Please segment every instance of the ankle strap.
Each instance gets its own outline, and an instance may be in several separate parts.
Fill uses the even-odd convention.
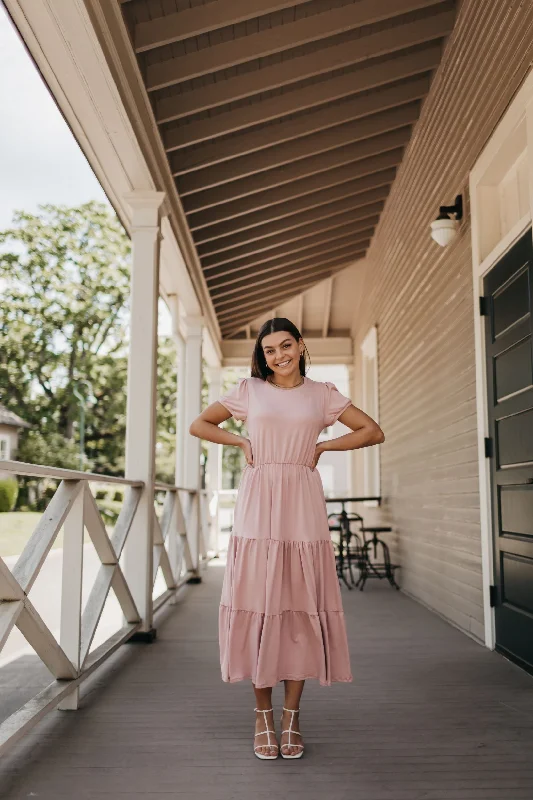
[[[254,708],[254,711],[263,713],[267,713],[274,710],[272,708],[263,710],[263,709]]]
[[[300,709],[292,710],[294,709],[289,709],[285,707],[283,707],[283,710],[286,711],[293,713],[299,713]]]

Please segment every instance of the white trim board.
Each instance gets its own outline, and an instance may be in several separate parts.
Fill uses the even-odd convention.
[[[367,333],[361,345],[361,378],[363,411],[371,416],[379,424],[379,377],[378,354],[378,333],[377,326],[373,325]],[[363,448],[363,495],[381,496],[381,467],[379,447]],[[366,501],[365,506],[374,507],[378,504],[374,501]]]
[[[489,463],[485,456],[484,439],[488,434],[487,393],[484,320],[480,313],[478,298],[482,293],[484,277],[530,226],[533,218],[533,70],[528,76],[471,171],[469,183],[471,206],[472,264],[474,302],[474,319],[477,411],[481,541],[485,644],[490,650],[495,648],[495,616],[490,604],[490,588],[494,573],[490,470]],[[488,229],[499,218],[501,198],[497,189],[508,173],[519,163],[523,167],[522,158],[525,158],[529,188],[526,208],[519,210],[519,203],[516,207],[516,219],[487,253]]]

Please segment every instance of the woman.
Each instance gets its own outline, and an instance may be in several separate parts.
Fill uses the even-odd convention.
[[[246,462],[240,482],[228,552],[219,615],[219,633],[222,679],[229,683],[251,678],[255,692],[257,717],[253,752],[262,759],[301,757],[304,749],[298,715],[305,679],[317,679],[321,685],[352,680],[344,617],[322,483],[316,465],[325,450],[350,450],[384,442],[384,435],[377,423],[353,405],[331,382],[316,382],[305,375],[305,344],[296,326],[286,318],[270,318],[258,333],[252,358],[251,377],[241,379],[236,387],[202,412],[190,425],[190,434],[214,442],[242,448]],[[272,704],[272,686],[283,679],[285,686],[285,700],[281,721],[281,747],[276,743]],[[336,439],[316,443],[321,431],[339,419],[353,431]],[[246,421],[250,439],[219,428],[219,424],[231,416]]]

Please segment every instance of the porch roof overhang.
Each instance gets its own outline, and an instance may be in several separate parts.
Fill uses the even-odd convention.
[[[131,189],[165,191],[161,286],[165,299],[178,299],[186,314],[203,316],[208,331],[210,363],[227,363],[224,355],[233,360],[231,340],[251,337],[261,320],[273,314],[291,317],[315,341],[331,338],[327,351],[330,362],[347,358],[343,345],[337,353],[333,344],[350,337],[364,279],[365,256],[402,157],[455,17],[454,0],[214,0],[195,5],[157,0],[84,0],[84,4],[64,4],[48,0],[6,0],[6,5],[62,111],[126,227],[130,225],[124,197]]]
[[[454,27],[455,9],[452,0],[212,0],[194,5],[156,0],[122,0],[122,12],[168,162],[223,338],[244,335],[266,310],[278,310],[291,298],[364,258],[441,55],[444,40]],[[335,334],[335,313],[330,304],[331,329]]]

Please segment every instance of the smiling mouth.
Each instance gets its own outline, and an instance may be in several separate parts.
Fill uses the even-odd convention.
[[[289,359],[289,360],[276,364],[276,366],[280,367],[284,367],[288,365],[292,360],[293,359]]]

